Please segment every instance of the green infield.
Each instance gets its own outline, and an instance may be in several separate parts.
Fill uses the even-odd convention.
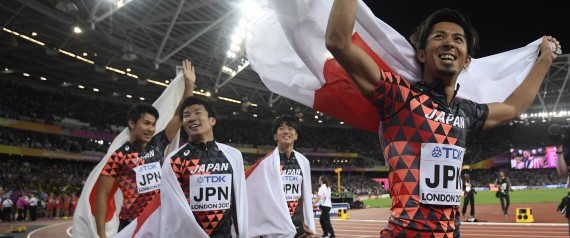
[[[517,190],[510,192],[510,200],[511,204],[516,203],[546,203],[555,202],[557,203],[561,201],[562,197],[568,194],[568,189],[564,188],[560,189],[539,189]],[[500,200],[495,196],[496,191],[478,191],[475,197],[475,204],[500,204]],[[391,207],[391,198],[382,198],[380,199],[375,199],[363,200],[364,204],[372,208]],[[461,202],[463,203],[463,197]]]

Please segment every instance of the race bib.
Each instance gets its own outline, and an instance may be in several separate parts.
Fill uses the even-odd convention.
[[[300,200],[301,196],[302,176],[298,175],[282,175],[283,187],[284,192],[286,201],[295,201]]]
[[[461,194],[461,181],[460,177],[461,173],[464,154],[465,149],[457,146],[433,143],[422,143],[420,167],[420,202],[423,204],[446,205],[459,205]]]
[[[152,162],[154,163],[145,164],[135,167],[134,170],[136,173],[136,181],[137,189],[138,193],[145,193],[150,192],[156,190],[160,188],[161,178],[161,168],[159,162]]]
[[[190,176],[189,190],[190,206],[192,211],[211,211],[216,210],[229,209],[231,204],[232,177],[231,174],[216,174],[212,175],[194,175]]]

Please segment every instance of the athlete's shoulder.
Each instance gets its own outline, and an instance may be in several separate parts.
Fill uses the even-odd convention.
[[[224,150],[228,150],[229,152],[236,153],[240,153],[241,155],[241,151],[240,151],[236,148],[232,146],[225,144],[224,143],[216,142],[217,147]]]
[[[175,150],[170,153],[165,157],[168,158],[174,157],[182,153],[184,153],[184,151],[189,150],[189,145],[190,144],[186,143],[182,145]]]
[[[300,152],[296,150],[293,150],[297,159],[299,160],[308,161],[308,159]]]
[[[120,153],[122,154],[126,154],[131,153],[135,150],[133,145],[129,142],[126,142],[113,152],[114,155],[116,155]]]

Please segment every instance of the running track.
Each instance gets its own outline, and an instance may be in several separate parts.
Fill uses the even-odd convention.
[[[515,237],[519,238],[524,237],[532,238],[543,237],[547,238],[562,237],[569,237],[568,228],[568,224],[560,223],[505,223],[483,222],[479,223],[475,222],[470,223],[464,222],[461,228],[461,237],[475,238],[482,237],[486,238],[497,237]],[[351,219],[342,220],[333,218],[332,222],[337,238],[368,237],[374,237],[378,238],[380,229],[386,225],[386,220],[373,220]],[[71,224],[71,220],[42,220],[31,223],[16,223],[12,225],[27,225],[29,229],[27,234],[14,234],[14,238],[67,238],[72,237],[71,232],[72,228]],[[315,219],[317,230],[320,237],[321,231],[318,220],[319,219]]]

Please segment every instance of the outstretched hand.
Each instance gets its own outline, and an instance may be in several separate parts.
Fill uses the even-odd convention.
[[[552,36],[543,36],[543,38],[542,42],[540,46],[541,55],[545,55],[550,57],[551,60],[554,60],[557,56],[557,55],[562,53],[561,49],[561,45],[559,41],[555,38]]]
[[[190,83],[194,84],[196,80],[195,70],[191,63],[188,59],[187,59],[183,61],[183,71],[184,77],[186,81],[186,84]]]

